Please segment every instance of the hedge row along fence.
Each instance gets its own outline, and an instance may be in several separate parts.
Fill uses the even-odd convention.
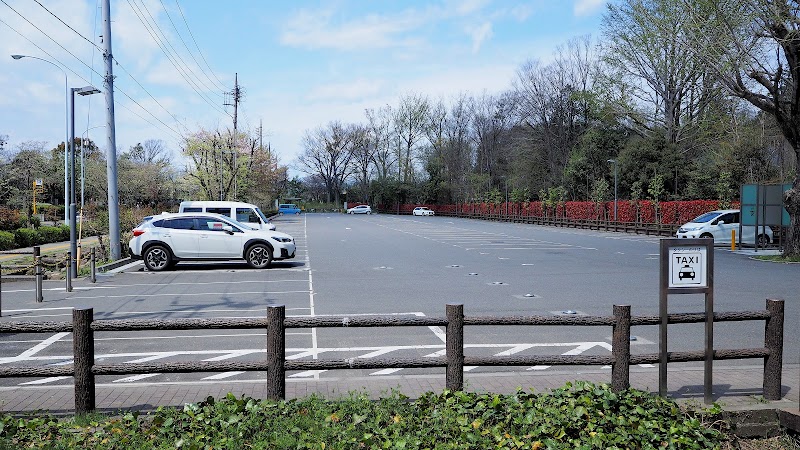
[[[4,251],[41,245],[56,242],[62,242],[70,240],[70,230],[69,226],[63,225],[61,226],[42,226],[36,229],[26,228],[20,228],[13,231],[0,231],[0,251]]]
[[[630,365],[659,363],[660,354],[631,354],[631,326],[657,325],[662,322],[660,316],[632,316],[630,305],[614,305],[612,316],[487,316],[464,317],[463,304],[447,304],[445,317],[400,317],[394,316],[346,317],[285,316],[285,305],[268,306],[266,318],[228,319],[185,319],[163,320],[138,319],[116,320],[94,320],[92,308],[73,310],[73,322],[0,322],[0,333],[73,332],[73,365],[0,367],[0,378],[56,376],[74,376],[76,415],[95,410],[95,376],[100,375],[245,371],[265,371],[267,398],[275,400],[285,399],[285,371],[310,370],[411,368],[445,368],[446,387],[451,390],[463,390],[464,366],[605,365],[612,365],[611,381],[612,389],[620,391],[630,387]],[[156,363],[96,364],[94,333],[154,330],[233,329],[266,329],[266,357],[264,361],[246,362],[214,361]],[[287,328],[422,327],[446,326],[445,356],[435,357],[397,358],[363,358],[312,360],[286,360],[285,336]],[[612,355],[544,355],[472,356],[464,354],[464,326],[612,326]],[[781,399],[782,364],[784,325],[784,300],[768,300],[763,311],[721,312],[712,314],[714,322],[762,320],[766,321],[764,345],[758,348],[713,350],[713,359],[720,360],[756,358],[764,360],[763,390],[766,400]],[[705,313],[668,314],[669,324],[701,323],[706,321]],[[666,359],[670,362],[704,361],[704,351],[669,352]]]
[[[399,205],[383,205],[378,208],[382,211],[410,214],[416,206],[427,206],[438,214],[445,215],[506,216],[524,218],[563,219],[574,221],[613,221],[614,201],[600,203],[571,201],[548,207],[542,202],[533,202],[492,204],[488,203],[471,203],[440,205],[403,204]],[[705,200],[661,202],[618,200],[617,205],[617,222],[671,225],[681,225],[706,212],[724,208],[719,200]],[[739,201],[728,205],[732,209],[739,209]]]

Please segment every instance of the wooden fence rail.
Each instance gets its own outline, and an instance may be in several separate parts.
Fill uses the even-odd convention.
[[[589,219],[572,219],[564,217],[539,217],[522,214],[510,213],[483,213],[462,211],[458,212],[449,212],[439,211],[435,213],[440,216],[478,219],[496,221],[531,224],[560,227],[610,231],[663,236],[673,236],[681,224],[669,224],[634,222],[625,222],[609,220]],[[389,214],[410,214],[412,213],[388,209],[382,212]]]
[[[446,388],[453,390],[463,390],[463,366],[605,365],[612,365],[611,384],[616,391],[630,387],[629,365],[660,363],[659,353],[630,355],[631,326],[657,325],[661,322],[659,316],[631,316],[631,306],[615,304],[612,316],[486,316],[464,317],[462,304],[447,304],[445,317],[420,317],[406,318],[393,316],[357,317],[285,317],[285,306],[269,306],[266,318],[245,319],[93,320],[92,308],[73,310],[73,322],[0,322],[0,333],[73,332],[73,364],[61,366],[0,366],[0,378],[25,377],[74,376],[76,414],[95,410],[95,377],[99,375],[244,371],[264,371],[267,375],[267,398],[282,400],[285,396],[285,371],[349,369],[426,368],[446,368]],[[164,330],[221,329],[267,329],[266,360],[253,362],[207,361],[201,362],[96,364],[94,358],[94,332]],[[285,360],[285,333],[287,328],[329,328],[390,327],[446,326],[445,356],[418,358],[355,358],[335,360]],[[464,356],[464,326],[505,326],[612,326],[612,354],[603,356],[587,355],[556,355]],[[766,400],[781,399],[784,305],[783,300],[767,299],[767,310],[714,313],[714,322],[726,322],[762,320],[766,321],[764,346],[758,348],[713,350],[714,360],[764,358],[763,390]],[[668,352],[667,362],[704,361],[705,351]],[[669,314],[669,324],[705,322],[705,313]]]

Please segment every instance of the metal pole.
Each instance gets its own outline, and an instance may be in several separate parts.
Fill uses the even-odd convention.
[[[71,268],[70,274],[73,277],[77,276],[77,261],[72,258],[77,257],[77,235],[75,185],[75,164],[74,127],[74,102],[75,88],[72,88],[69,96],[70,116],[69,136],[70,160],[69,169],[70,191],[69,216],[70,236],[70,259],[69,264]]]
[[[68,260],[65,268],[66,272],[66,291],[68,292],[72,292],[72,285],[71,262],[72,258],[71,256],[71,252],[67,252],[67,256]]]
[[[618,194],[617,196],[618,188],[617,167],[617,163],[615,159],[614,166],[614,221],[617,222],[617,212]]]
[[[104,79],[104,91],[106,103],[106,112],[107,122],[106,126],[108,141],[107,140],[106,158],[108,185],[109,231],[109,244],[111,252],[111,260],[118,260],[121,256],[120,240],[118,194],[117,181],[117,164],[115,134],[114,103],[113,72],[112,68],[113,60],[111,41],[111,23],[110,0],[102,0],[104,59],[106,67],[106,73]]]
[[[0,317],[2,317],[2,264],[0,264]]]
[[[91,270],[91,281],[92,283],[96,283],[96,254],[94,246],[91,250],[90,264]]]
[[[40,246],[33,246],[33,254],[35,266],[35,301],[39,303],[43,301],[42,284],[42,274],[41,259]]]

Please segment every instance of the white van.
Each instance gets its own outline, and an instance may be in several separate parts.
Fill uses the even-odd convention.
[[[179,210],[180,213],[189,212],[202,212],[220,214],[229,217],[255,229],[275,230],[276,226],[268,220],[261,210],[255,205],[241,202],[223,201],[185,201],[180,203]]]

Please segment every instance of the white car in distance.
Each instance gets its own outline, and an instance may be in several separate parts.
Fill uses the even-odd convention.
[[[761,227],[746,225],[741,225],[741,240],[739,235],[740,231],[740,210],[736,209],[718,210],[705,213],[682,225],[676,233],[676,238],[713,238],[715,243],[731,243],[731,236],[735,233],[736,242],[752,245],[756,244],[760,247],[765,247],[773,241],[773,231],[769,226]]]
[[[347,214],[371,214],[371,207],[368,205],[358,205],[358,206],[350,208],[347,209]]]
[[[436,215],[434,211],[426,207],[415,207],[413,211],[412,210],[412,215],[417,216],[431,216]]]

